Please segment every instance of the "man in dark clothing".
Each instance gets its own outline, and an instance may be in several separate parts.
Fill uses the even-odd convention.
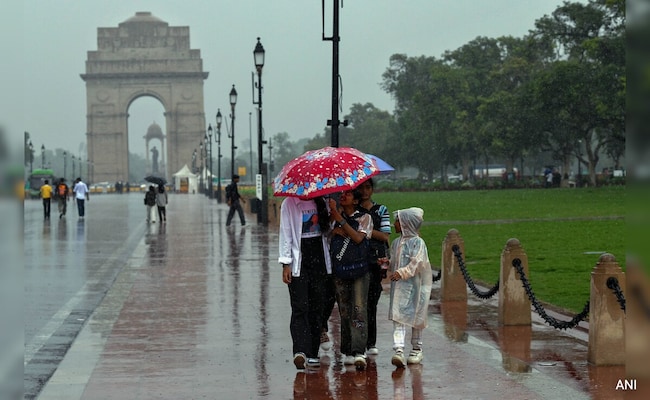
[[[245,199],[240,196],[238,192],[237,184],[239,181],[239,175],[232,175],[232,181],[226,188],[226,199],[230,209],[227,217],[226,226],[230,226],[234,214],[237,210],[242,226],[246,225],[245,224],[245,220],[243,210],[241,206],[240,201],[245,203]]]

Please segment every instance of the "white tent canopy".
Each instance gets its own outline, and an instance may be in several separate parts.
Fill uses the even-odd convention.
[[[174,188],[177,192],[181,190],[181,185],[182,181],[187,180],[188,193],[197,193],[198,189],[198,179],[197,175],[193,174],[188,167],[186,163],[177,173],[173,174],[174,182]]]

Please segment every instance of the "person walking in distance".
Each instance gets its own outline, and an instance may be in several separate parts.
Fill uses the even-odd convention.
[[[69,200],[69,195],[70,193],[68,185],[65,182],[65,178],[61,178],[56,188],[56,192],[58,196],[58,203],[59,219],[66,215],[67,209],[67,203]]]
[[[279,262],[282,266],[282,281],[288,286],[291,306],[290,329],[293,346],[293,363],[299,371],[307,367],[320,367],[320,361],[318,357],[325,292],[323,282],[327,274],[332,272],[327,236],[330,229],[329,215],[326,204],[323,198],[304,200],[294,197],[288,197],[282,202],[279,235]]]
[[[156,195],[156,201],[158,212],[159,219],[161,223],[166,221],[166,206],[168,203],[168,198],[165,189],[164,185],[158,185],[158,191]]]
[[[409,364],[420,364],[423,358],[421,333],[427,325],[428,306],[432,285],[432,272],[426,244],[419,234],[424,212],[421,208],[413,207],[406,209],[395,211],[395,230],[401,236],[392,242],[391,246],[390,275],[391,285],[389,311],[389,319],[393,321],[393,348],[395,352],[390,362],[399,368],[405,367],[405,361]],[[404,357],[404,351],[407,325],[411,327],[411,341],[412,349],[406,361]]]
[[[44,220],[50,220],[51,198],[53,193],[53,189],[49,184],[49,180],[46,179],[40,189],[39,192],[42,199],[44,212]]]
[[[244,203],[246,202],[244,198],[240,196],[238,192],[238,188],[237,184],[240,178],[239,175],[232,175],[232,181],[226,188],[226,199],[230,209],[227,217],[226,226],[230,226],[232,219],[236,210],[237,214],[238,213],[240,220],[242,226],[246,225],[243,210],[240,201]]]
[[[144,203],[146,207],[147,211],[147,216],[146,220],[148,224],[150,222],[152,223],[156,223],[155,216],[154,208],[156,205],[156,198],[157,196],[155,187],[153,185],[149,185],[149,189],[145,194]]]
[[[82,181],[79,176],[75,181],[73,188],[73,192],[74,192],[77,204],[79,218],[83,219],[85,216],[85,200],[89,201],[89,191],[87,185]]]

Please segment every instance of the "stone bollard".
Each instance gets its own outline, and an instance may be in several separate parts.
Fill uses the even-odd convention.
[[[625,276],[613,255],[606,253],[601,255],[591,274],[589,318],[588,362],[595,366],[610,365],[624,365],[626,361],[625,356],[625,315],[612,290],[607,287],[607,280],[611,277],[617,278],[621,289],[626,289]]]
[[[441,277],[441,286],[440,297],[441,301],[467,301],[467,291],[466,284],[456,257],[452,249],[454,245],[458,245],[463,256],[465,258],[464,243],[458,231],[458,230],[451,228],[443,241],[442,248]]]
[[[498,321],[500,325],[510,326],[517,325],[531,325],[531,302],[523,287],[520,277],[512,263],[514,259],[520,259],[525,274],[530,283],[527,256],[520,244],[519,239],[511,238],[507,242],[501,256],[499,284],[498,313]]]

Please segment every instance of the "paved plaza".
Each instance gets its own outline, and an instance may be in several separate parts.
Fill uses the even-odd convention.
[[[338,349],[337,312],[329,322],[335,345],[321,356],[321,368],[299,372],[292,363],[289,295],[277,259],[278,227],[256,225],[256,215],[246,214],[248,224],[242,228],[237,219],[226,229],[227,206],[200,195],[171,194],[167,223],[146,224],[141,193],[92,195],[85,220],[79,220],[72,206],[66,217],[43,222],[39,201],[25,201],[25,246],[27,270],[33,272],[56,252],[63,252],[75,260],[76,273],[63,261],[58,272],[73,280],[89,275],[90,265],[98,274],[109,262],[117,266],[102,277],[104,288],[89,315],[78,318],[82,326],[58,366],[38,395],[39,400],[250,399],[624,399],[626,392],[614,390],[618,379],[625,379],[622,367],[590,367],[587,362],[587,332],[579,328],[569,332],[553,330],[534,317],[532,327],[498,327],[496,300],[481,301],[470,294],[468,303],[439,303],[440,282],[435,283],[429,314],[429,326],[424,333],[424,363],[399,370],[391,364],[392,322],[388,320],[388,282],[380,301],[378,316],[378,356],[364,372],[344,367]],[[39,354],[38,338],[43,338],[44,326],[25,339],[35,360]],[[439,268],[440,244],[428,243],[433,268]]]

